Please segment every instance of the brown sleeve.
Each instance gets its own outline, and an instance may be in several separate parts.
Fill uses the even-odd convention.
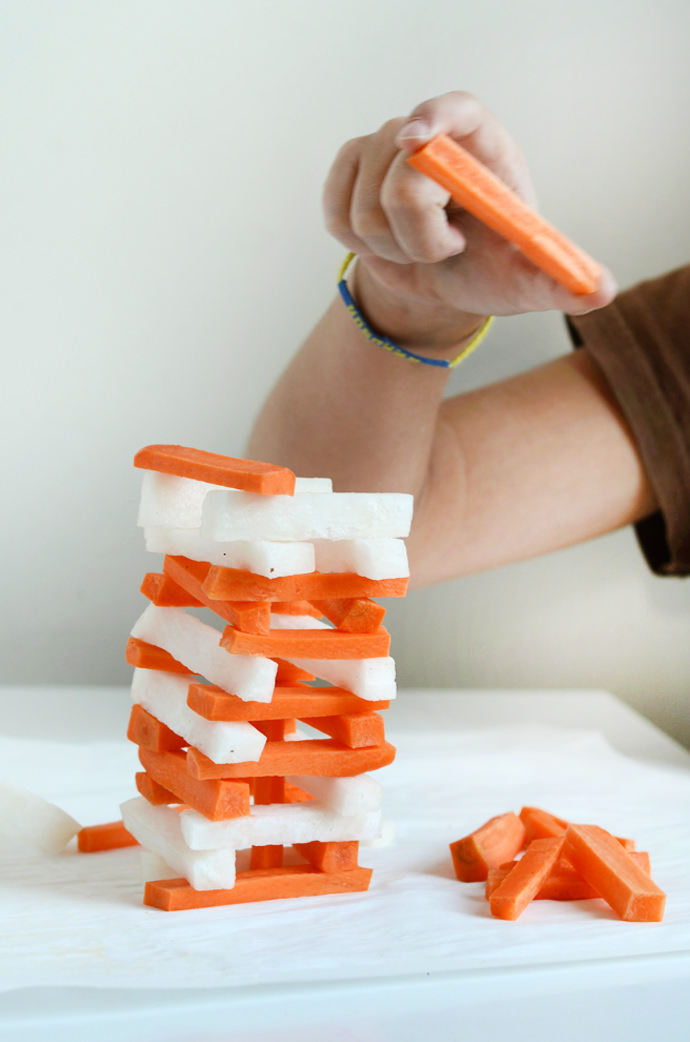
[[[574,344],[587,350],[605,375],[629,425],[660,507],[659,511],[635,525],[639,541],[650,566],[658,575],[690,575],[690,270],[689,266],[643,283],[623,293],[607,308],[567,320]]]

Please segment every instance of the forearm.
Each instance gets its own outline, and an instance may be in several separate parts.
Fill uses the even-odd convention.
[[[638,520],[652,512],[657,504],[635,442],[603,374],[585,352],[575,352],[515,377],[444,401],[440,411],[427,495],[415,507],[415,523],[408,546],[417,584],[426,584],[512,563],[592,539]]]
[[[248,453],[286,465],[302,476],[331,476],[336,490],[406,491],[420,497],[427,481],[437,426],[437,415],[447,378],[447,369],[408,362],[369,342],[353,321],[341,300],[336,298],[278,382],[260,412],[249,441]],[[436,355],[449,354],[440,349]]]

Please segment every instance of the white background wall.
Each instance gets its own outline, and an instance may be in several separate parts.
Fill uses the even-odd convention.
[[[150,442],[174,442],[240,455],[253,416],[274,377],[331,297],[341,251],[322,231],[319,189],[339,144],[438,93],[462,87],[479,95],[511,128],[530,160],[544,213],[615,270],[622,285],[687,262],[690,224],[690,6],[686,0],[346,0],[5,0],[0,6],[1,345],[2,558],[0,682],[125,684],[131,675],[123,656],[127,633],[145,603],[137,591],[143,572],[156,567],[134,525],[140,477],[130,465],[136,449]],[[629,530],[546,558],[416,593],[388,609],[401,685],[494,687],[592,687],[613,690],[690,745],[690,583],[651,577]],[[570,349],[558,314],[499,321],[482,349],[453,376],[457,391],[540,362]]]

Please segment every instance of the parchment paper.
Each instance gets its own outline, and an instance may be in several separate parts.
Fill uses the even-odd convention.
[[[361,847],[360,862],[375,869],[369,892],[166,914],[143,905],[139,850],[133,848],[91,855],[79,854],[74,847],[52,858],[0,836],[0,989],[39,985],[183,989],[297,982],[337,981],[429,972],[446,972],[690,951],[690,771],[652,766],[614,752],[599,734],[528,725],[487,731],[401,736],[395,764],[375,774],[386,786],[385,817],[395,822],[395,839],[388,847]],[[534,803],[573,821],[596,823],[633,839],[651,854],[653,879],[668,893],[665,921],[660,924],[621,923],[602,901],[568,903],[534,902],[516,923],[491,919],[481,884],[460,884],[453,875],[448,845],[496,813]],[[120,802],[135,794],[136,750],[127,742],[78,744],[0,739],[0,774],[58,804],[85,825],[118,818]]]

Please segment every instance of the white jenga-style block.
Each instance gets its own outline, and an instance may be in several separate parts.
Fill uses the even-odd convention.
[[[288,777],[288,782],[306,792],[327,809],[339,815],[350,816],[358,815],[373,811],[381,811],[384,791],[382,784],[368,774],[347,777],[293,776]]]
[[[190,850],[182,835],[179,811],[166,806],[152,806],[144,797],[136,797],[120,805],[124,826],[143,847],[159,856],[179,875],[187,879],[191,886],[196,890],[228,889],[234,887],[236,876],[236,858],[234,849]]]
[[[215,542],[201,538],[200,529],[179,529],[160,526],[144,529],[145,547],[151,552],[181,556],[223,567],[246,570],[270,578],[309,573],[315,570],[316,564],[314,545],[308,542],[241,541],[233,542]]]
[[[395,660],[391,657],[370,658],[366,659],[336,660],[294,658],[285,656],[287,660],[298,667],[313,674],[318,678],[336,686],[342,687],[368,701],[391,700],[396,697]]]
[[[277,665],[274,661],[258,656],[231,654],[219,645],[221,632],[180,608],[158,606],[149,604],[131,631],[132,636],[164,649],[193,673],[200,675],[232,694],[244,700],[269,702],[273,695]]]
[[[351,572],[375,580],[409,577],[409,566],[406,547],[402,539],[357,539],[335,541],[319,540],[314,542],[315,566],[319,572]]]
[[[231,847],[237,850],[252,846],[304,843],[315,841],[328,842],[341,842],[375,838],[381,831],[381,811],[375,810],[352,816],[339,815],[313,801],[299,803],[255,805],[250,815],[221,821],[211,821],[192,809],[180,813],[181,835],[192,850],[209,850]]]
[[[361,538],[403,538],[409,534],[412,514],[412,496],[405,494],[345,493],[322,494],[305,492],[289,496],[266,496],[234,490],[211,491],[204,500],[201,529],[203,537],[220,541],[260,539],[283,541],[342,540]]]
[[[144,470],[137,521],[138,527],[147,528],[162,526],[183,529],[198,529],[201,524],[203,501],[210,491],[227,491],[223,486],[174,475]],[[332,493],[332,482],[326,478],[296,478],[295,493],[307,492],[313,494]]]
[[[266,741],[265,736],[250,724],[244,721],[227,722],[219,721],[209,721],[192,710],[187,704],[187,693],[191,677],[162,671],[136,668],[130,690],[133,702],[140,705],[156,718],[216,763],[238,763],[258,761]]]

